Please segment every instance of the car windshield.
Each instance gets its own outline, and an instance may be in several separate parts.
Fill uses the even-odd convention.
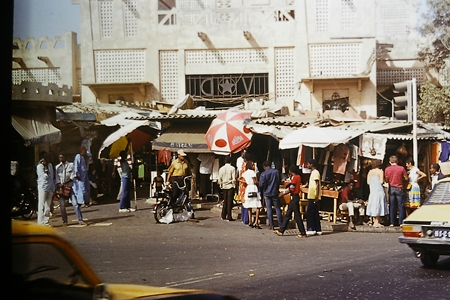
[[[71,261],[58,249],[51,244],[41,243],[19,243],[12,245],[12,259],[13,273],[26,281],[31,281],[41,278],[45,278],[53,280],[62,284],[86,284],[86,282],[79,271],[75,267]]]
[[[443,182],[438,182],[434,187],[434,188],[429,196],[426,201],[425,204],[450,204],[450,181],[445,181]]]

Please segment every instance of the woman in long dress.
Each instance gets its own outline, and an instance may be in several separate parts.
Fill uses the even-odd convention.
[[[241,182],[245,182],[245,188],[244,201],[243,205],[248,211],[249,227],[254,228],[262,229],[259,224],[259,213],[262,206],[259,193],[258,192],[258,188],[257,184],[258,184],[254,163],[251,161],[247,161],[246,167],[246,171],[242,175],[240,179]],[[255,220],[252,223],[252,211],[254,207],[256,210]]]
[[[238,180],[239,189],[238,187],[237,197],[238,201],[242,203],[241,208],[241,219],[244,224],[247,225],[249,224],[248,214],[248,210],[245,208],[243,204],[245,200],[245,193],[246,185],[245,181],[241,180],[242,176],[242,175],[246,170],[247,160],[247,156],[246,154],[243,158],[242,165],[236,167],[239,169]]]
[[[426,177],[426,174],[419,169],[419,168],[414,165],[414,161],[412,158],[408,158],[405,163],[408,170],[408,174],[410,187],[408,195],[408,201],[405,202],[405,207],[409,209],[409,210],[417,208],[421,205],[421,191],[420,187],[418,183],[421,179]]]
[[[384,180],[384,172],[380,169],[381,161],[379,160],[372,160],[372,169],[368,173],[367,177],[367,181],[370,190],[367,208],[366,209],[366,214],[373,217],[374,219],[373,227],[385,227],[380,223],[381,216],[385,216],[388,212],[388,210],[385,191],[383,186]]]

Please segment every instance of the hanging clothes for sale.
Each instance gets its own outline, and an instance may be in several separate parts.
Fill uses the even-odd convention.
[[[158,150],[158,154],[157,159],[158,163],[160,163],[167,167],[170,166],[171,162],[171,158],[172,154],[170,150],[164,149],[162,150]]]
[[[350,160],[350,151],[349,147],[345,144],[340,144],[334,148],[333,163],[333,173],[345,175],[345,172],[347,164]]]
[[[346,170],[347,173],[352,173],[356,171],[359,171],[359,147],[355,145],[351,144],[348,145],[350,152],[349,162],[347,163]]]
[[[441,162],[445,162],[449,160],[450,150],[450,143],[449,143],[446,141],[442,141],[441,144],[441,150],[439,158],[440,163]]]
[[[304,152],[304,163],[303,167],[307,168],[306,167],[307,163],[309,160],[314,158],[314,149],[310,147],[303,147],[304,149],[303,154]]]
[[[439,142],[435,142],[431,144],[431,163],[438,163],[439,161],[439,157],[441,149],[441,143]]]
[[[305,147],[301,145],[300,145],[298,149],[298,151],[296,163],[297,166],[302,167],[305,165],[305,161],[304,152]]]
[[[330,162],[331,152],[332,146],[330,146],[326,151],[322,151],[321,156],[319,160],[319,165],[324,165],[324,167],[322,171],[322,181],[329,181],[330,177],[330,171],[331,169],[330,164],[332,164],[331,160]]]
[[[387,139],[386,135],[369,133],[364,133],[360,139],[360,156],[366,157],[372,159],[376,159],[383,160],[385,156],[386,150]]]
[[[210,178],[213,181],[217,181],[219,177],[219,167],[220,169],[219,159],[217,158],[218,159],[214,159],[214,162],[211,175]]]
[[[210,153],[202,153],[198,155],[197,160],[201,162],[200,163],[199,170],[200,174],[211,174],[213,170],[214,161],[215,159],[215,155]]]
[[[138,178],[140,179],[144,179],[145,177],[145,166],[144,164],[140,164],[138,168]]]

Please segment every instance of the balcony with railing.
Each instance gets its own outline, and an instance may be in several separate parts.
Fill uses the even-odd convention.
[[[40,82],[23,82],[18,85],[12,85],[12,102],[13,106],[20,106],[24,105],[29,107],[36,106],[52,106],[67,105],[72,104],[73,95],[72,88],[70,88],[65,85],[61,87],[55,84],[51,83],[44,85]]]

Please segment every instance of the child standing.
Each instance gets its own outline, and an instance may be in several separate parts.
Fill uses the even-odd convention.
[[[161,175],[161,171],[158,170],[157,172],[157,176],[154,177],[152,184],[152,188],[156,189],[155,190],[156,201],[158,202],[160,193],[162,192],[164,185],[164,179]]]

